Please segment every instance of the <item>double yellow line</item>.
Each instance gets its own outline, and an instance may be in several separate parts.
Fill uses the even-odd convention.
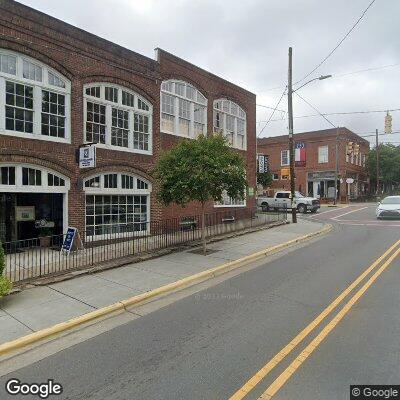
[[[294,373],[328,335],[374,282],[382,273],[395,259],[400,253],[400,239],[383,254],[352,283],[327,307],[286,346],[282,349],[266,364],[239,389],[228,400],[241,400],[251,392],[255,386],[259,384],[272,370],[276,366],[300,344],[307,336],[311,334],[316,327],[320,325],[323,320],[328,317],[347,296],[376,268],[381,265],[371,277],[366,282],[350,299],[336,315],[299,355],[295,359],[273,382],[263,393],[258,400],[270,400],[288,380]]]

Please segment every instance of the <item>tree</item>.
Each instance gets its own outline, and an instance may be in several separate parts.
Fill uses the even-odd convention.
[[[257,175],[257,183],[263,186],[263,187],[267,187],[271,185],[273,180],[272,178],[272,174],[270,172],[266,172],[262,173],[258,172]]]
[[[159,160],[154,170],[154,176],[159,184],[158,197],[165,205],[175,203],[184,207],[191,201],[197,201],[201,203],[202,217],[202,223],[201,228],[202,234],[203,251],[206,255],[205,206],[208,201],[220,202],[225,191],[230,198],[243,199],[246,187],[246,173],[244,160],[241,155],[230,147],[222,135],[218,134],[211,136],[200,135],[196,140],[184,139],[178,145],[163,154]]]
[[[379,147],[379,161],[380,179],[383,186],[387,190],[391,192],[393,188],[400,187],[400,147],[389,144],[381,144]],[[371,149],[368,155],[367,167],[370,177],[372,187],[376,187],[376,149]]]
[[[5,256],[3,246],[1,242],[0,243],[0,298],[8,294],[12,288],[12,284],[9,279],[4,276],[3,277],[3,273],[5,268]]]

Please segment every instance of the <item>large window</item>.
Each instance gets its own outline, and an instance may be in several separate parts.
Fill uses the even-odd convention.
[[[152,136],[151,132],[152,122],[152,107],[147,101],[143,99],[135,93],[123,88],[109,84],[92,84],[84,88],[85,106],[85,139],[87,143],[96,143],[102,146],[120,150],[136,152],[146,154],[152,154]]]
[[[151,187],[150,183],[141,178],[131,175],[123,173],[106,173],[88,178],[84,183],[84,187],[86,194],[86,236],[101,238],[111,234],[123,234],[135,232],[147,232],[149,229],[150,197]]]
[[[242,207],[246,206],[246,202],[245,198],[243,199],[234,199],[228,196],[227,192],[225,190],[222,195],[222,201],[217,203],[215,203],[214,207]]]
[[[213,120],[214,132],[220,132],[227,138],[231,146],[236,148],[245,150],[247,145],[246,142],[246,114],[242,108],[232,101],[225,99],[222,99],[214,101]]]
[[[161,131],[163,132],[191,138],[195,138],[200,134],[206,134],[207,99],[198,90],[188,83],[174,80],[170,80],[162,82],[161,89]]]
[[[69,113],[70,95],[70,84],[68,80],[42,63],[19,54],[0,49],[0,134],[26,137],[45,140],[70,142],[70,117]]]

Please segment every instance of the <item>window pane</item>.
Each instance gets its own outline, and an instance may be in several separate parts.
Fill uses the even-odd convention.
[[[54,92],[43,90],[42,93],[42,135],[49,135],[54,137],[58,137],[65,138],[65,96]]]
[[[42,80],[42,68],[31,62],[26,60],[23,60],[23,77],[27,79],[33,80],[41,82]]]
[[[112,108],[112,117],[111,140],[111,144],[117,146],[124,147],[128,147],[129,128],[128,124],[129,124],[128,118],[129,116],[128,111]]]
[[[11,55],[0,54],[0,71],[7,74],[16,75],[16,57]]]
[[[106,125],[106,110],[105,106],[97,103],[87,102],[87,113],[86,117],[87,121],[86,124],[86,141],[94,143],[105,143]]]

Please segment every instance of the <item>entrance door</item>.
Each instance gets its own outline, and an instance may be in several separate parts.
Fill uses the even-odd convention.
[[[313,197],[318,198],[320,198],[320,189],[321,191],[320,181],[314,181],[313,184]]]

